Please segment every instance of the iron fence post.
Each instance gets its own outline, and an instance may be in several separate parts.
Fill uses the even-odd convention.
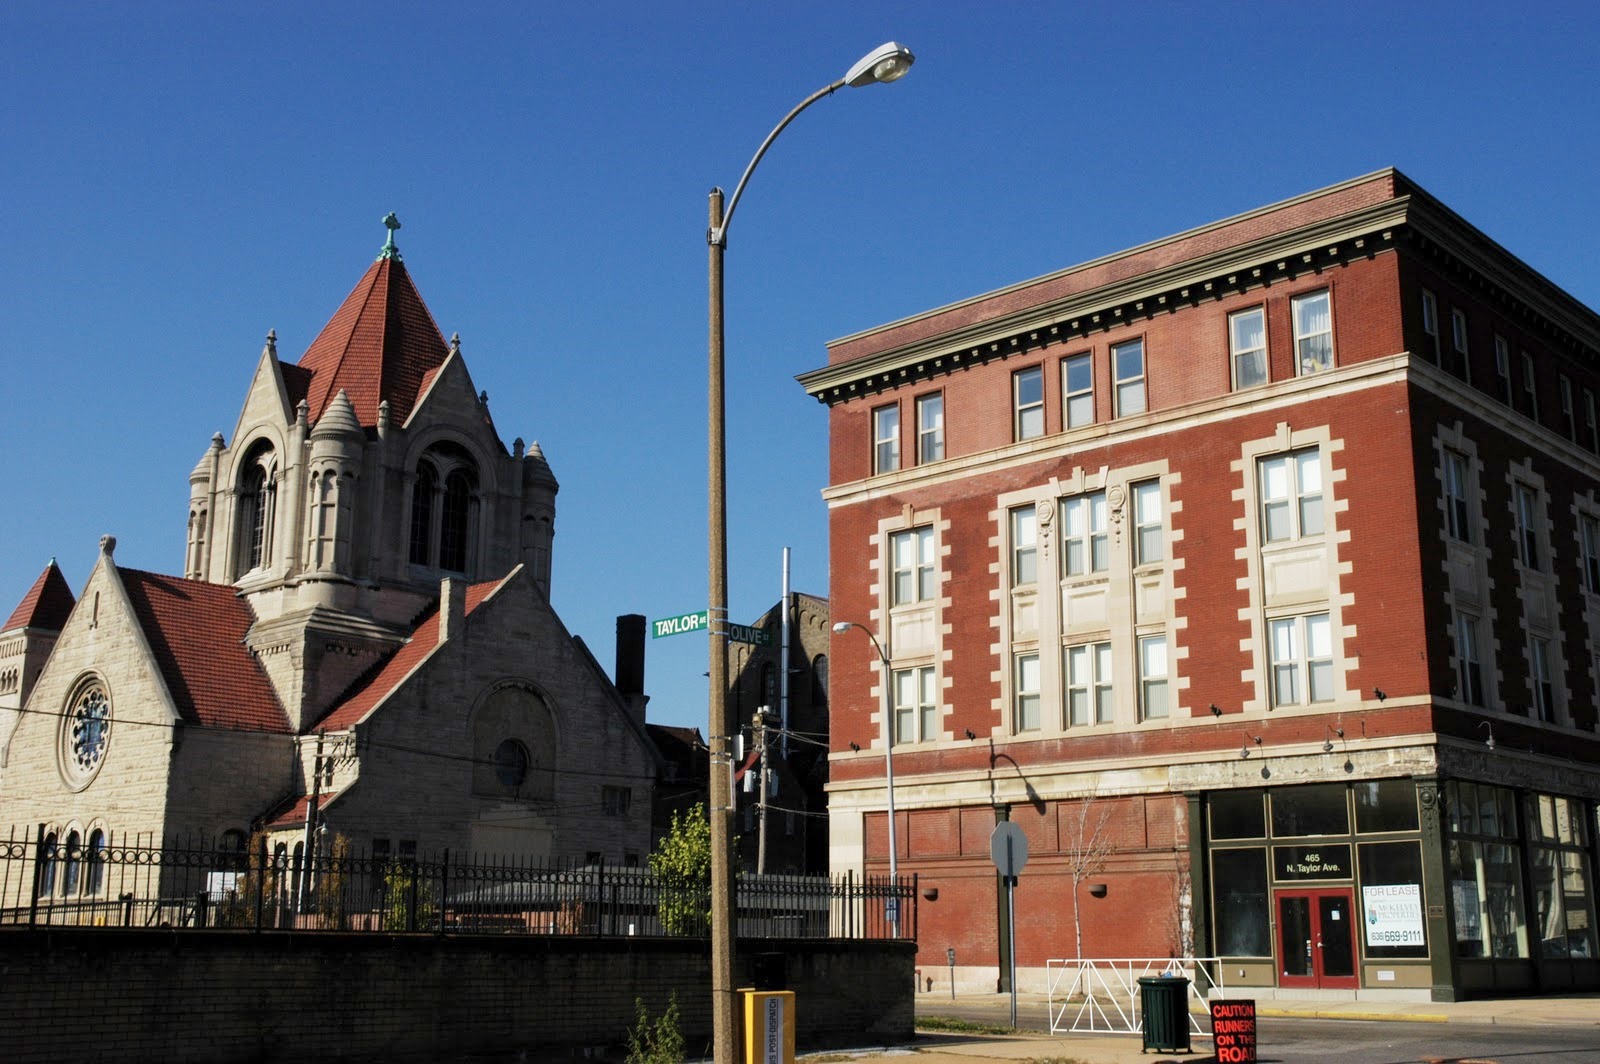
[[[445,910],[448,894],[450,851],[447,847],[443,853],[443,859],[441,867],[438,913],[438,931],[442,934],[445,929]]]
[[[255,914],[254,931],[258,932],[262,929],[264,917],[265,887],[267,858],[267,841],[264,834],[259,838],[258,856],[258,869],[255,878]]]
[[[28,924],[30,928],[35,927],[43,867],[44,853],[45,825],[41,822],[38,826],[32,880]]]

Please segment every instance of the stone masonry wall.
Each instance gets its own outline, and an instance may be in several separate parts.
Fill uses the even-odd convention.
[[[0,1029],[7,1031],[5,1059],[12,1064],[118,1059],[123,1064],[162,1064],[303,1061],[561,1060],[610,1053],[599,1059],[620,1059],[639,997],[654,1018],[677,996],[689,1055],[710,1055],[709,944],[697,941],[523,937],[487,938],[325,934],[291,936],[214,931],[20,930],[0,932]],[[784,941],[748,943],[737,959],[736,986],[750,986],[750,959],[759,951],[784,953],[788,988],[796,990],[797,1044],[802,1049],[908,1041],[913,1030],[912,943]]]

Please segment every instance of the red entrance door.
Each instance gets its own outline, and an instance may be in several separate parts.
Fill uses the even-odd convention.
[[[1276,894],[1278,911],[1279,986],[1284,987],[1338,989],[1355,989],[1358,984],[1356,976],[1352,892],[1348,887],[1337,889],[1281,891]]]

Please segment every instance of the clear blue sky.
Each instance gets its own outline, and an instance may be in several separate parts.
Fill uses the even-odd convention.
[[[460,331],[467,363],[504,436],[539,440],[560,480],[553,599],[567,623],[609,667],[617,613],[662,617],[705,605],[706,193],[718,183],[730,191],[759,142],[791,106],[891,37],[913,48],[919,62],[900,84],[842,91],[801,116],[763,161],[731,228],[727,290],[732,612],[748,622],[778,598],[781,546],[793,547],[795,589],[826,595],[826,414],[792,379],[824,362],[826,341],[1393,164],[1583,302],[1600,307],[1600,94],[1594,77],[1600,6],[1592,3],[846,4],[44,3],[0,4],[0,382],[0,618],[53,556],[80,589],[105,531],[118,535],[121,565],[181,572],[188,474],[216,430],[230,438],[267,329],[277,329],[281,357],[296,361],[377,253],[392,209],[407,265],[445,334]],[[647,671],[653,721],[705,726],[704,636],[653,640]]]

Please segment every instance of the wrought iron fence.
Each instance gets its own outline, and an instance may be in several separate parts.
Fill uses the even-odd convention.
[[[247,929],[252,931],[681,936],[708,937],[709,887],[641,869],[453,854],[418,856],[314,850],[310,858],[268,847],[264,836],[252,847],[225,840],[165,840],[92,835],[61,842],[43,830],[12,833],[0,841],[0,925]],[[745,938],[916,939],[916,879],[846,876],[742,875],[735,884],[735,934]]]

